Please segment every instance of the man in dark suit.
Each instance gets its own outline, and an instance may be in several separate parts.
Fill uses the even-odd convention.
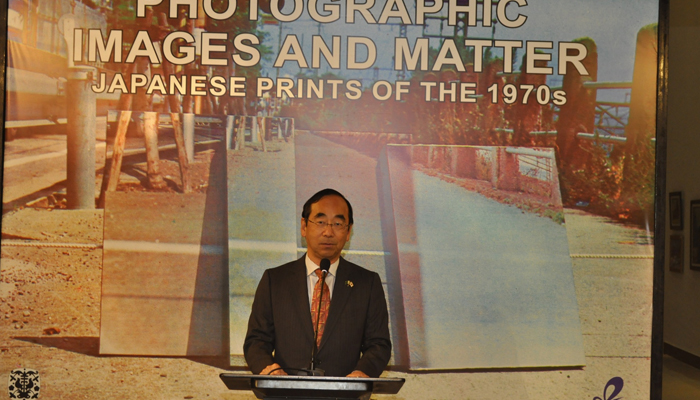
[[[244,345],[245,358],[252,372],[258,374],[286,374],[285,369],[294,374],[299,369],[309,368],[313,347],[318,343],[314,364],[329,376],[378,377],[389,362],[391,347],[388,326],[388,311],[379,275],[345,260],[339,255],[351,234],[353,223],[352,207],[342,194],[332,189],[325,189],[312,196],[304,205],[301,221],[301,234],[307,241],[307,254],[298,260],[265,271],[256,291]],[[313,322],[317,317],[317,305],[329,301],[323,296],[314,298],[314,289],[318,295],[323,280],[315,273],[324,258],[330,260],[331,265],[325,279],[330,297],[330,306],[327,310],[327,320],[320,325],[318,342],[314,342],[315,326]]]

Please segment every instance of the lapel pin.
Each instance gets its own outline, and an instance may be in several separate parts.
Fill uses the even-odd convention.
[[[347,286],[351,288],[354,286],[353,282],[349,280],[348,280],[345,282],[346,286]]]

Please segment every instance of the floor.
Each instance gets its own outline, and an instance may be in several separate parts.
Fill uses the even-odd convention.
[[[695,400],[700,399],[700,370],[682,362],[668,355],[664,355],[663,364],[663,372],[662,395],[662,400]]]

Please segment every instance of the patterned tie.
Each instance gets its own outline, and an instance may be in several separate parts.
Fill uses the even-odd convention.
[[[314,288],[312,300],[311,311],[312,320],[314,328],[316,327],[317,321],[319,302],[321,302],[320,319],[318,325],[318,331],[316,345],[319,346],[324,331],[330,304],[330,296],[329,289],[324,280],[323,283],[323,295],[321,300],[321,294],[322,272],[320,269],[316,269],[315,272],[319,279]]]

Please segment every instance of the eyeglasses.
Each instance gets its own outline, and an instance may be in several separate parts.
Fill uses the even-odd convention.
[[[310,222],[314,224],[319,228],[322,230],[326,230],[326,227],[331,226],[332,230],[336,232],[342,232],[346,230],[350,224],[346,224],[339,222],[316,221],[314,221],[307,219],[307,222]]]

